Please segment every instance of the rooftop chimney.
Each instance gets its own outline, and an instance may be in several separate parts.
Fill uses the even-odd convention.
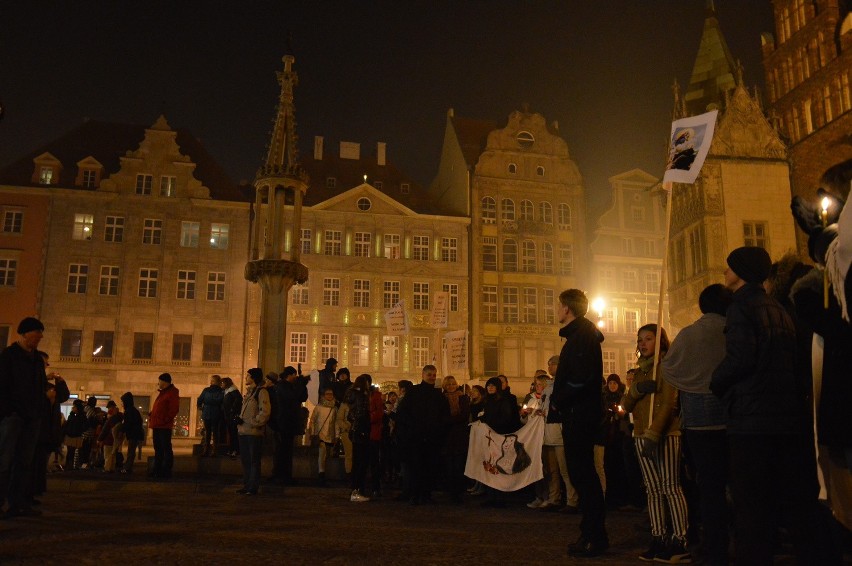
[[[314,143],[314,160],[321,161],[323,157],[323,136],[315,136]]]
[[[377,165],[382,166],[386,165],[386,142],[377,142]]]

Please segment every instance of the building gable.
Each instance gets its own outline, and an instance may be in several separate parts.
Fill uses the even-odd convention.
[[[310,207],[314,211],[324,210],[349,213],[361,210],[374,215],[411,216],[417,216],[417,213],[367,183],[364,183]],[[370,209],[364,210],[358,206],[360,200],[364,207],[363,198],[369,201]]]

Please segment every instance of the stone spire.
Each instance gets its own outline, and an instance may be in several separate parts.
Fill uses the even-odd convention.
[[[272,132],[265,163],[257,173],[257,177],[275,177],[279,176],[290,177],[307,182],[307,175],[299,163],[296,129],[294,91],[298,83],[298,76],[293,67],[295,60],[290,48],[288,40],[286,53],[282,59],[284,66],[283,71],[277,72],[277,79],[281,89]]]
[[[719,25],[713,0],[707,0],[706,14],[702,36],[689,84],[684,97],[688,115],[697,115],[714,108],[720,108],[724,102],[724,93],[736,86],[734,71],[736,67]]]

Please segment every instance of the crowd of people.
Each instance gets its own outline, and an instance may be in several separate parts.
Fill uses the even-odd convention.
[[[602,334],[586,316],[589,301],[582,291],[570,288],[559,296],[558,315],[564,347],[536,375],[521,400],[512,392],[504,375],[462,387],[453,376],[445,376],[437,388],[437,368],[425,365],[417,382],[399,380],[395,391],[382,393],[366,372],[354,378],[331,357],[319,373],[319,401],[309,415],[305,405],[310,377],[289,365],[278,374],[255,368],[248,370],[243,395],[229,378],[213,376],[197,401],[204,429],[200,456],[216,457],[224,445],[226,455],[241,459],[244,480],[239,495],[259,494],[264,437],[273,437],[273,482],[293,486],[293,453],[296,437],[305,434],[316,449],[318,484],[325,486],[328,458],[342,456],[351,502],[360,503],[391,495],[412,505],[432,504],[435,491],[443,491],[455,505],[482,495],[482,506],[506,507],[505,492],[466,477],[470,424],[479,420],[499,435],[513,434],[532,419],[543,419],[541,478],[533,484],[529,509],[580,514],[579,535],[567,553],[577,558],[600,556],[610,545],[605,523],[607,511],[647,511],[650,524],[649,547],[638,555],[639,560],[678,564],[691,562],[696,549],[707,565],[729,564],[731,530],[736,564],[771,565],[778,525],[790,531],[799,564],[839,564],[843,557],[834,534],[839,528],[818,498],[811,384],[806,375],[808,333],[788,296],[793,283],[761,247],[741,247],[728,255],[724,283],[707,286],[698,298],[702,316],[670,341],[665,330],[652,322],[637,330],[636,365],[623,378],[616,374],[603,377]],[[93,467],[132,474],[135,453],[144,439],[142,418],[129,391],[121,397],[122,409],[111,400],[104,412],[94,399],[76,400],[65,423],[58,406],[70,398],[63,377],[47,371],[48,357],[37,349],[44,327],[36,318],[25,318],[18,327],[19,340],[0,353],[0,497],[6,518],[37,513],[37,496],[45,490],[45,471],[62,444],[68,449],[63,465],[69,469]],[[154,447],[153,479],[170,478],[173,465],[171,436],[180,396],[168,372],[158,378],[159,393],[148,416]]]

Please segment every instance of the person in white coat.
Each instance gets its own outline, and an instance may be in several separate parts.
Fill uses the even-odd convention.
[[[262,449],[262,444],[265,427],[271,416],[271,407],[268,389],[262,386],[265,381],[263,371],[259,368],[253,368],[248,371],[248,379],[246,385],[246,393],[243,399],[240,415],[236,420],[238,425],[237,430],[239,436],[240,456],[243,469],[243,488],[237,490],[237,494],[250,495],[256,495],[259,487]]]

